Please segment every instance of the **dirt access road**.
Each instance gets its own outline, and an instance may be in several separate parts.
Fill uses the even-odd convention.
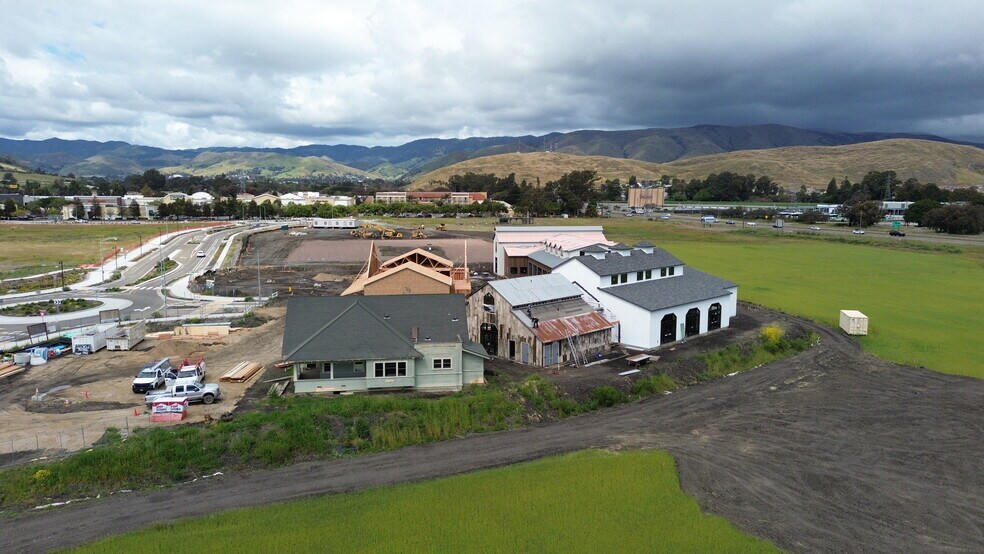
[[[944,375],[888,363],[862,353],[855,343],[838,332],[801,321],[821,334],[821,344],[795,357],[674,393],[550,424],[513,431],[477,435],[374,455],[327,462],[307,462],[274,470],[237,473],[157,491],[121,494],[45,512],[0,519],[0,551],[43,551],[75,545],[153,524],[243,507],[468,472],[586,448],[660,448],[669,451],[677,461],[682,487],[699,501],[705,511],[723,516],[741,529],[794,552],[869,550],[873,552],[980,551],[984,539],[984,474],[981,470],[984,439],[984,381]]]

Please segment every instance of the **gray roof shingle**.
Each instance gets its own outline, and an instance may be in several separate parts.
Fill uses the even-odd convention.
[[[647,253],[640,250],[633,250],[626,256],[613,252],[600,259],[590,255],[580,256],[575,258],[597,274],[602,276],[623,273],[635,272],[647,269],[656,269],[664,267],[683,265],[683,262],[663,249],[656,248],[652,253]]]
[[[736,287],[737,284],[688,267],[682,275],[599,289],[605,292],[648,310],[653,311],[688,304],[729,294],[726,288]]]
[[[410,337],[412,327],[418,327],[418,341],[423,342],[428,336],[433,343],[459,342],[468,340],[464,297],[459,295],[402,295],[397,296],[298,297],[289,299],[282,349],[283,358],[290,361],[366,360],[392,358],[413,358],[421,356]]]
[[[530,253],[528,256],[529,259],[537,262],[551,269],[563,263],[564,259],[555,255],[549,253],[544,250],[541,250]]]

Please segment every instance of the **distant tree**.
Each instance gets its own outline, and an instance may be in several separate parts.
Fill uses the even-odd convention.
[[[838,189],[836,179],[832,178],[829,183],[823,196],[823,201],[827,203],[831,203],[836,202]]]
[[[80,220],[85,219],[85,210],[84,205],[80,202],[75,202],[73,208],[73,215],[75,219]]]
[[[923,226],[923,220],[926,214],[930,211],[941,207],[940,203],[932,199],[923,199],[914,202],[906,209],[903,216],[906,223]]]
[[[200,212],[202,217],[211,217],[212,215],[212,208],[210,204],[203,204],[200,208]]]
[[[848,218],[850,224],[860,227],[866,227],[874,225],[883,218],[883,213],[880,202],[869,200],[862,200],[854,202],[849,202],[844,204],[841,211],[842,215]]]
[[[90,218],[95,219],[102,219],[103,214],[102,211],[102,206],[98,202],[94,202],[92,208],[90,212]]]
[[[631,175],[628,181],[628,185],[630,188],[634,188],[638,186],[638,184],[637,179],[635,175]]]
[[[163,191],[166,185],[166,177],[156,169],[148,169],[143,174],[141,180],[144,186],[148,187],[154,191]]]
[[[797,222],[807,224],[814,224],[822,221],[826,221],[827,217],[818,211],[811,210],[809,211],[804,211],[801,215],[797,217]]]
[[[7,184],[16,184],[17,182],[16,178],[14,176],[11,172],[6,172],[3,177],[2,181]]]
[[[128,207],[129,216],[133,219],[138,219],[140,216],[140,207],[136,200],[131,200],[131,201]]]
[[[9,198],[4,200],[3,207],[3,215],[7,217],[11,215],[15,212],[17,208],[15,202]]]
[[[924,225],[932,228],[936,231],[954,234],[979,234],[984,232],[984,206],[974,205],[949,205],[928,211],[923,218]]]
[[[145,184],[140,189],[141,196],[142,195],[145,197],[152,197],[157,196],[155,192],[152,188]]]

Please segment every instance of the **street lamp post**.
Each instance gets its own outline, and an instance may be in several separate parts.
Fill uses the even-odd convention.
[[[114,241],[118,240],[117,237],[108,237],[98,241],[99,247],[99,258],[101,274],[101,281],[105,283],[104,266],[104,260],[103,256],[102,243],[110,240]]]

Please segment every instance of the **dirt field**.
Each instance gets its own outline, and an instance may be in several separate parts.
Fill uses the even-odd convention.
[[[205,356],[207,364],[206,382],[217,382],[220,375],[241,361],[253,361],[267,365],[279,360],[284,308],[270,308],[257,311],[262,315],[278,318],[257,328],[237,331],[225,337],[196,340],[175,339],[160,341],[148,338],[133,352],[111,352],[104,350],[88,356],[67,356],[33,368],[17,376],[4,380],[0,393],[0,452],[39,448],[45,455],[56,456],[81,448],[99,438],[107,425],[123,429],[151,425],[143,397],[131,391],[132,378],[148,361],[169,357],[175,365],[185,357]],[[201,421],[206,414],[215,417],[232,410],[250,383],[221,383],[222,399],[211,405],[192,404],[187,421]],[[35,391],[47,392],[59,388],[40,402],[30,400]]]
[[[984,477],[981,467],[984,439],[984,381],[944,375],[888,363],[862,353],[856,343],[840,333],[799,319],[794,322],[821,335],[821,344],[795,357],[673,393],[553,423],[513,431],[477,435],[374,455],[327,462],[306,462],[275,470],[242,472],[152,492],[139,492],[71,505],[67,508],[0,519],[0,551],[42,551],[74,545],[148,525],[235,508],[461,473],[586,448],[661,448],[670,451],[677,461],[682,486],[706,511],[724,516],[740,528],[791,551],[979,552],[984,540]],[[795,321],[777,313],[774,318]]]

